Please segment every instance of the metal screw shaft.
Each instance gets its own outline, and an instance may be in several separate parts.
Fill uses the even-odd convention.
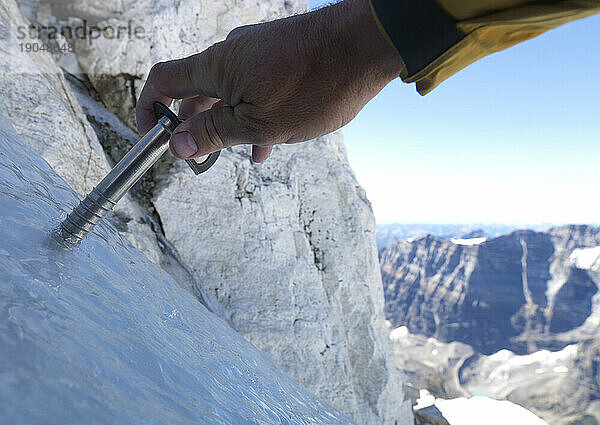
[[[176,125],[168,117],[164,116],[159,119],[158,124],[147,133],[118,163],[109,173],[80,203],[65,219],[61,224],[62,238],[74,244],[78,244],[108,212],[112,210],[116,204],[127,192],[158,160],[168,150],[170,134]]]

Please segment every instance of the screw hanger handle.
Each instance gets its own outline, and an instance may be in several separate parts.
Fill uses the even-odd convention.
[[[156,118],[159,120],[165,115],[173,125],[169,127],[164,127],[167,132],[172,135],[174,130],[182,121],[165,105],[159,102],[155,102],[153,106]],[[220,154],[220,151],[209,154],[203,162],[199,163],[192,159],[185,160],[188,165],[196,175],[204,173],[214,165]]]

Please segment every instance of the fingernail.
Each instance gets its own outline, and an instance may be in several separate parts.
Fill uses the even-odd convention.
[[[189,132],[185,131],[184,132],[176,133],[171,137],[171,147],[173,152],[176,156],[184,159],[189,158],[193,156],[198,153],[198,148],[194,138]]]

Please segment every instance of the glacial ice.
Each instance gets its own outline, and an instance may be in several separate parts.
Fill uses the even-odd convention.
[[[0,423],[21,424],[259,424],[308,424],[351,423],[348,419],[305,391],[279,370],[269,358],[243,339],[131,246],[109,223],[104,222],[77,248],[64,248],[53,233],[62,218],[80,199],[55,172],[25,144],[7,124],[1,123],[0,131]]]

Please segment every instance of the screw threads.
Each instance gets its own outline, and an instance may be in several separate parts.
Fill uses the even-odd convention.
[[[63,239],[70,241],[71,243],[78,244],[87,234],[93,230],[94,226],[112,210],[117,203],[105,197],[96,186],[89,195],[84,198],[79,204],[65,219],[61,224],[61,230]]]

